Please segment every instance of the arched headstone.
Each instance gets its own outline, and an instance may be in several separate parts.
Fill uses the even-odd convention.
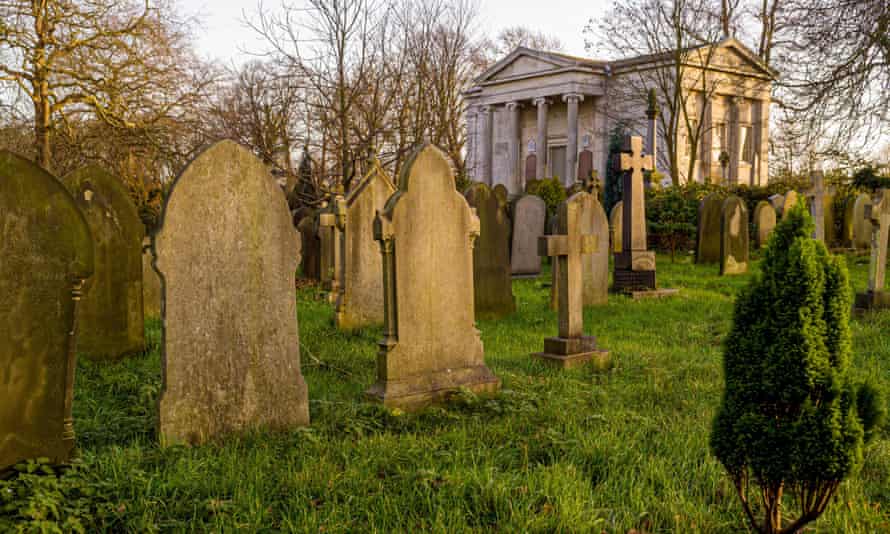
[[[429,144],[416,151],[404,167],[396,191],[375,221],[375,238],[382,243],[384,272],[385,310],[384,338],[379,345],[377,382],[367,392],[369,397],[391,407],[415,409],[443,398],[462,387],[480,393],[497,391],[501,383],[485,365],[482,342],[474,318],[473,242],[479,231],[479,221],[463,196],[456,191],[451,166],[443,152]]]
[[[309,424],[307,389],[301,370],[294,282],[298,245],[285,199],[263,162],[245,148],[231,141],[222,141],[212,145],[191,162],[174,183],[164,209],[162,223],[154,239],[155,267],[161,275],[163,291],[163,386],[160,399],[159,432],[162,444],[177,443],[199,444],[219,435],[255,428],[283,429]]]
[[[596,246],[581,257],[582,271],[582,277],[581,281],[583,306],[593,306],[606,304],[608,300],[609,266],[609,257],[610,249],[607,244],[609,233],[608,220],[601,205],[592,194],[582,191],[572,195],[572,208],[583,235],[591,235],[596,237]],[[559,309],[558,301],[560,277],[557,266],[552,269],[551,302],[551,309]]]
[[[721,220],[724,201],[715,193],[711,193],[699,202],[696,257],[696,264],[718,263],[721,259]]]
[[[545,234],[546,210],[546,204],[542,198],[534,195],[525,195],[516,201],[514,208],[511,261],[511,273],[515,275],[538,275],[541,270],[541,258],[538,254],[537,244],[539,237]]]
[[[739,274],[747,272],[749,260],[749,244],[748,213],[747,208],[743,200],[736,196],[730,196],[723,203],[722,209],[720,239],[720,275]]]
[[[504,184],[496,184],[492,189],[493,192],[504,206],[506,207],[508,202],[509,196],[509,192],[507,188]]]
[[[760,248],[764,247],[768,241],[769,237],[776,226],[776,212],[772,205],[766,201],[761,201],[756,205],[754,214],[755,238],[755,247]]]
[[[768,197],[768,200],[773,207],[776,212],[777,217],[781,217],[783,208],[785,203],[785,196],[780,194],[775,194]]]
[[[469,205],[475,209],[480,222],[480,234],[476,239],[473,253],[475,309],[476,318],[499,318],[515,312],[515,302],[512,292],[510,272],[510,221],[507,215],[506,202],[497,192],[497,186],[493,190],[483,183],[474,183],[467,189],[465,196]]]
[[[88,224],[72,197],[61,182],[37,165],[8,151],[0,151],[0,292],[3,296],[0,308],[0,382],[2,386],[0,405],[0,472],[24,460],[45,457],[55,462],[67,462],[74,445],[72,409],[75,366],[78,304],[88,287],[84,287],[93,270],[93,244]]]
[[[87,166],[71,173],[62,179],[89,224],[94,244],[94,271],[90,291],[84,297],[80,305],[78,351],[82,355],[96,359],[114,359],[142,352],[145,346],[143,305],[142,244],[145,228],[134,204],[119,178],[96,166]]]
[[[301,243],[300,247],[301,255],[300,269],[302,277],[311,280],[320,280],[320,242],[316,230],[318,214],[316,211],[310,211],[300,219],[297,228],[299,232]]]

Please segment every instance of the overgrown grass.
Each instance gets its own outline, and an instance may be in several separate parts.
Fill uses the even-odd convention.
[[[548,292],[539,279],[513,282],[519,311],[507,320],[480,322],[488,364],[503,381],[503,393],[490,400],[461,394],[452,404],[415,415],[392,413],[363,401],[362,393],[373,381],[378,330],[345,335],[332,328],[332,310],[308,288],[298,291],[303,372],[310,388],[312,426],[286,433],[252,433],[200,447],[158,449],[155,432],[157,395],[160,389],[159,323],[148,322],[149,352],[114,366],[80,362],[74,408],[81,460],[51,488],[40,487],[48,477],[21,477],[15,487],[20,495],[0,517],[26,528],[41,525],[23,516],[53,522],[74,519],[88,531],[214,531],[399,532],[423,530],[442,532],[494,531],[581,532],[739,532],[745,530],[733,488],[708,450],[710,426],[722,389],[721,342],[729,327],[733,297],[748,277],[717,278],[715,266],[695,266],[685,258],[674,264],[659,256],[659,285],[683,288],[679,298],[636,302],[612,295],[607,306],[585,310],[586,330],[613,354],[614,368],[603,375],[585,369],[558,372],[532,360],[528,355],[543,348],[543,338],[557,333],[556,314],[547,308]],[[817,532],[890,532],[890,434],[885,430],[867,451],[863,471],[844,485],[825,516],[814,525]],[[854,320],[854,373],[890,385],[890,313],[885,312]],[[848,258],[855,287],[864,288],[867,260]]]

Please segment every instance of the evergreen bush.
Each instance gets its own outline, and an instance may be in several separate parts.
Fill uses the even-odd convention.
[[[547,207],[547,211],[549,215],[554,215],[558,207],[567,197],[567,191],[560,182],[558,178],[551,178],[549,179],[537,180],[528,184],[527,193],[539,196],[544,200]]]

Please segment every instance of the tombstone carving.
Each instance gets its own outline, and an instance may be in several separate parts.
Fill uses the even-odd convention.
[[[145,228],[136,208],[119,178],[96,166],[87,166],[67,175],[62,179],[89,224],[94,244],[94,271],[90,290],[80,302],[78,354],[95,359],[115,359],[142,352],[145,346],[144,333],[142,244]]]
[[[730,196],[723,202],[721,219],[720,242],[720,275],[740,274],[747,272],[749,260],[749,244],[748,213],[747,208],[743,200],[736,196]]]
[[[398,189],[375,220],[374,234],[382,246],[385,320],[383,340],[379,343],[377,381],[367,392],[369,397],[389,407],[416,409],[434,401],[442,400],[459,387],[482,393],[498,391],[500,382],[485,365],[482,341],[474,320],[473,243],[479,232],[479,221],[463,196],[456,192],[452,169],[444,153],[429,144],[418,150],[405,165],[399,180]]]
[[[574,201],[581,233],[585,235],[596,235],[596,247],[588,254],[582,255],[582,300],[583,306],[594,306],[607,304],[608,300],[609,265],[608,261],[610,250],[607,245],[608,223],[604,210],[601,205],[592,194],[582,191],[572,195]],[[552,270],[551,299],[551,309],[559,310],[558,298],[561,293],[559,286],[561,275],[558,263],[554,263]]]
[[[858,310],[890,308],[890,293],[885,288],[886,270],[890,237],[890,189],[883,189],[879,200],[866,208],[864,217],[868,219],[872,227],[871,244],[871,253],[867,291],[856,295],[856,306]]]
[[[370,170],[352,189],[343,201],[337,204],[336,219],[337,231],[343,234],[337,238],[342,249],[339,255],[340,264],[336,266],[337,277],[340,281],[336,298],[335,322],[339,329],[353,329],[382,324],[384,320],[383,285],[382,267],[379,246],[374,239],[373,228],[375,214],[383,209],[386,202],[395,191],[395,185],[376,160]]]
[[[761,248],[765,247],[772,232],[776,225],[776,212],[772,205],[766,201],[761,201],[756,205],[754,215],[755,237],[755,248]]]
[[[643,170],[653,170],[652,156],[642,154],[642,138],[636,136],[626,139],[624,149],[620,156],[620,167],[622,171],[623,190],[622,239],[622,252],[615,254],[614,288],[618,291],[641,290],[654,290],[656,286],[656,264],[654,252],[647,249],[645,208],[643,181]]]
[[[294,284],[298,246],[285,199],[264,164],[247,149],[229,140],[212,145],[191,162],[175,182],[165,204],[162,223],[154,239],[155,268],[161,274],[163,294],[163,386],[160,399],[159,432],[162,444],[179,443],[197,444],[224,434],[255,428],[283,429],[309,424],[307,389],[301,372]]]
[[[539,237],[544,235],[546,218],[546,204],[542,198],[534,195],[524,195],[516,201],[514,208],[512,239],[512,249],[510,257],[512,274],[522,276],[537,276],[541,270],[541,260],[537,252],[537,242]]]
[[[93,244],[87,221],[62,183],[35,164],[8,151],[0,151],[0,291],[4,297],[0,310],[0,450],[0,473],[24,460],[45,457],[56,463],[67,462],[73,449],[75,437],[71,410],[72,406],[76,355],[77,318],[82,297],[89,288],[85,285],[93,270]]]
[[[515,302],[512,292],[510,269],[510,221],[507,215],[506,200],[497,193],[497,186],[493,189],[482,183],[474,183],[467,189],[465,196],[469,205],[475,209],[480,223],[480,234],[476,239],[473,253],[475,318],[486,318],[490,319],[503,317],[515,312]]]
[[[702,199],[699,203],[696,256],[696,264],[717,263],[721,261],[721,224],[724,201],[715,193],[711,193]]]
[[[610,229],[610,237],[611,249],[613,253],[620,253],[622,249],[622,231],[623,204],[620,200],[613,207],[610,213],[609,221]]]
[[[589,210],[589,204],[592,198],[587,192],[579,192],[560,204],[557,217],[558,223],[557,234],[539,238],[539,251],[542,256],[551,256],[559,278],[553,285],[558,286],[559,318],[559,336],[544,339],[544,352],[532,354],[537,358],[564,368],[574,367],[596,359],[597,367],[602,368],[607,364],[608,353],[597,348],[595,337],[583,335],[583,274],[582,257],[591,255],[598,245],[605,247],[601,237],[584,231],[585,210]]]

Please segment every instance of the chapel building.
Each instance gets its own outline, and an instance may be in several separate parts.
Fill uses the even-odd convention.
[[[629,133],[647,138],[647,153],[655,146],[657,171],[670,178],[670,156],[666,148],[664,127],[659,120],[647,120],[647,91],[673,71],[675,58],[681,57],[684,98],[688,116],[698,136],[690,136],[683,120],[677,130],[675,146],[681,183],[692,181],[731,184],[765,185],[768,180],[768,152],[769,124],[772,84],[778,74],[735,38],[728,38],[710,47],[701,47],[680,55],[666,53],[612,61],[586,59],[520,47],[485,71],[465,93],[468,178],[491,185],[504,184],[512,195],[522,194],[528,180],[557,177],[567,186],[589,177],[593,170],[605,177],[610,133],[620,124]],[[688,172],[691,155],[690,137],[699,138],[692,175]]]

